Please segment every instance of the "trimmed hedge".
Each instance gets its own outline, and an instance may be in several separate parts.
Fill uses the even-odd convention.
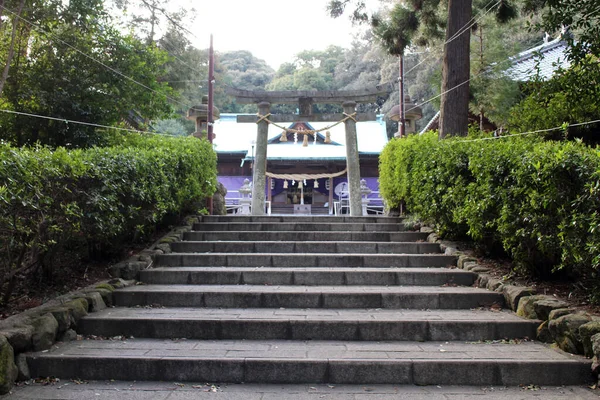
[[[110,147],[81,150],[51,149],[43,147],[17,148],[0,142],[0,271],[4,279],[0,281],[0,287],[8,282],[15,273],[42,269],[46,276],[52,275],[51,258],[63,248],[86,244],[90,252],[100,252],[115,244],[133,241],[150,232],[167,217],[197,211],[206,197],[214,193],[216,186],[216,156],[209,142],[192,138],[174,138],[170,137],[130,135],[119,139],[120,143]]]
[[[560,270],[568,272],[594,273],[600,265],[600,152],[577,142],[563,142],[543,141],[531,138],[511,138],[465,142],[463,138],[453,138],[440,141],[434,132],[389,142],[380,158],[380,190],[388,205],[395,206],[404,200],[409,211],[434,224],[443,235],[451,237],[468,237],[488,248],[500,246],[514,259],[516,268],[533,275],[548,276]]]

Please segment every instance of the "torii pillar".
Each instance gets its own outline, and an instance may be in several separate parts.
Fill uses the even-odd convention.
[[[257,127],[256,150],[253,167],[252,202],[251,211],[252,215],[265,215],[265,193],[268,137],[268,129],[269,123],[264,119],[257,122]],[[270,102],[262,102],[258,104],[260,116],[265,116],[269,114],[270,110]]]
[[[356,102],[352,101],[347,101],[343,103],[344,113],[348,116],[353,116],[346,119],[345,124],[346,150],[348,183],[349,191],[350,216],[363,216],[362,210],[360,186],[360,172],[359,155],[357,141],[356,121],[355,118]]]

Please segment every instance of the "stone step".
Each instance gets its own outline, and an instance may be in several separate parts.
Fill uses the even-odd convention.
[[[504,400],[508,399],[531,400],[599,400],[595,391],[584,386],[544,386],[536,387],[531,390],[517,386],[488,387],[474,386],[438,385],[434,386],[385,384],[360,385],[356,384],[287,384],[227,383],[214,385],[206,382],[190,382],[176,384],[172,381],[87,381],[83,384],[63,384],[49,385],[42,380],[12,388],[10,400],[54,399],[73,400],[92,399],[115,400],[253,400],[315,400],[319,399],[334,400],[445,400],[453,399],[470,400]]]
[[[60,344],[45,353],[31,353],[27,358],[32,376],[52,376],[62,379],[105,380],[116,379],[136,381],[144,380],[249,383],[326,383],[448,385],[548,385],[557,386],[589,383],[592,379],[590,371],[591,361],[552,350],[542,344],[526,342],[518,344],[446,342],[357,342],[331,341],[209,341],[183,340],[129,339],[125,340],[86,340]]]
[[[431,267],[446,267],[456,265],[456,257],[440,254],[406,254],[402,255],[388,254],[335,254],[327,253],[293,254],[247,253],[205,253],[201,254],[185,253],[169,253],[155,256],[154,266],[220,266],[243,267],[343,267],[381,267],[385,268],[394,267],[410,268]]]
[[[172,252],[187,253],[300,253],[306,254],[313,253],[374,254],[432,254],[441,252],[439,243],[415,242],[406,242],[386,243],[370,242],[340,241],[330,242],[308,241],[303,242],[299,241],[284,242],[280,241],[261,241],[248,242],[232,241],[185,241],[171,243]]]
[[[238,222],[272,222],[301,223],[310,222],[315,223],[319,222],[330,223],[393,223],[395,224],[400,223],[406,218],[399,217],[365,216],[354,217],[346,216],[320,216],[292,215],[264,216],[246,216],[238,215],[216,216],[202,216],[202,222],[223,222],[227,223]]]
[[[501,307],[504,303],[504,297],[499,293],[476,288],[415,286],[402,287],[394,286],[278,286],[252,285],[138,285],[115,291],[113,297],[114,305],[127,307],[148,305],[170,307],[250,308],[359,308],[412,309],[468,309],[496,305]]]
[[[429,234],[420,232],[357,232],[339,231],[319,232],[313,231],[309,232],[293,231],[263,232],[258,233],[255,231],[217,231],[206,232],[192,231],[184,233],[183,239],[187,241],[214,241],[218,240],[225,241],[254,241],[258,239],[266,241],[318,241],[322,242],[329,241],[362,241],[389,242],[408,242],[425,241]]]
[[[378,285],[382,286],[391,285],[439,286],[446,285],[470,286],[475,282],[477,274],[459,269],[431,268],[321,268],[226,267],[159,267],[140,271],[140,281],[149,284],[202,284],[207,285],[211,284],[230,285],[243,284],[258,285],[305,285],[309,286],[324,285]]]
[[[295,223],[291,222],[205,222],[193,224],[193,231],[255,231],[259,232],[270,231],[320,231],[324,232],[335,231],[368,232],[397,232],[406,230],[404,224],[400,223],[358,223],[324,222],[299,222]]]
[[[178,338],[212,340],[333,340],[356,341],[479,341],[525,338],[534,338],[540,321],[527,320],[516,317],[513,313],[478,310],[440,310],[423,312],[418,310],[354,309],[333,310],[329,309],[251,309],[179,308],[111,308],[90,315],[79,321],[78,328],[80,334],[107,337],[122,336],[140,338]]]

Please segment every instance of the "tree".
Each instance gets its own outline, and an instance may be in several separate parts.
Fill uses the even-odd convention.
[[[130,0],[112,0],[106,2],[115,8],[121,11],[120,18],[124,27],[132,30],[150,45],[157,41],[157,37],[161,37],[160,32],[165,32],[170,29],[175,28],[181,31],[190,31],[184,26],[186,22],[192,22],[195,10],[191,8],[191,14],[183,7],[178,8],[173,11],[173,6],[166,0],[142,0],[138,2],[133,2]]]
[[[20,21],[21,16],[25,2],[25,0],[20,0],[17,11],[12,17],[12,27],[10,43],[6,58],[5,65],[2,74],[0,78],[0,96],[4,86],[8,77],[11,62],[14,56],[15,43],[17,38],[17,31]],[[0,4],[1,8],[5,5]]]
[[[66,7],[59,1],[39,1],[32,7],[23,10],[24,18],[28,21],[36,21],[36,24],[22,23],[15,44],[15,53],[1,99],[4,109],[17,112],[51,117],[57,120],[5,113],[0,116],[1,127],[0,138],[21,145],[38,142],[53,146],[84,147],[105,144],[108,139],[106,132],[91,125],[119,126],[134,109],[147,120],[171,115],[169,101],[172,91],[167,85],[157,82],[157,78],[163,74],[166,54],[154,48],[150,48],[131,36],[125,36],[109,24],[110,20],[99,0],[71,1]],[[63,120],[75,120],[93,125],[71,124]],[[9,39],[4,35],[0,40],[4,41]]]
[[[446,28],[442,74],[442,90],[440,132],[442,138],[449,134],[467,135],[468,127],[469,68],[470,25],[474,6],[479,10],[486,10],[492,2],[487,2],[481,9],[483,2],[479,0],[449,0],[446,7],[447,17],[443,18],[441,14],[444,4],[441,0],[411,0],[410,2],[396,3],[385,18],[377,15],[371,19],[374,33],[388,52],[393,55],[402,55],[405,49],[412,44],[422,45],[436,39],[445,22]],[[352,18],[358,21],[367,20],[364,11],[364,2],[360,0],[334,0],[329,2],[328,8],[332,17],[336,17],[342,14],[347,6],[352,3],[355,7]],[[515,10],[507,0],[499,0],[496,4],[496,15],[499,21],[504,21],[515,15]]]
[[[524,86],[527,97],[511,110],[509,121],[511,128],[524,132],[542,130],[550,130],[545,136],[550,139],[581,138],[589,144],[598,144],[600,140],[600,128],[598,124],[584,124],[584,122],[600,120],[600,108],[597,100],[600,96],[600,42],[600,9],[597,1],[587,0],[526,0],[525,10],[531,13],[538,13],[540,19],[532,25],[535,29],[539,29],[552,34],[560,33],[562,37],[567,43],[567,56],[570,66],[558,69],[549,81],[538,77]],[[571,124],[578,125],[564,130],[555,128]]]
[[[344,58],[345,50],[337,46],[331,46],[323,51],[319,50],[305,50],[295,55],[293,62],[282,64],[276,74],[274,79],[266,87],[267,90],[300,90],[304,91],[317,90],[334,90],[339,88],[336,84],[336,67],[341,63]],[[315,104],[312,109],[317,113],[322,113],[341,112],[341,107],[337,105],[321,104]],[[286,113],[292,113],[296,111],[296,106],[286,105],[274,105],[273,112]]]
[[[448,135],[454,134],[466,137],[468,130],[469,88],[470,66],[470,29],[468,25],[471,19],[472,11],[472,0],[448,0],[448,20],[446,32],[446,41],[444,45],[444,56],[443,60],[439,136],[443,138]]]

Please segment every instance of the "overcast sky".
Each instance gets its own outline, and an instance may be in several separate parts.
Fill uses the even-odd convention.
[[[348,48],[357,30],[346,16],[335,19],[330,18],[326,11],[327,0],[202,0],[194,5],[198,15],[191,31],[197,36],[190,38],[196,48],[207,48],[209,44],[209,35],[213,33],[215,51],[249,50],[258,58],[263,59],[276,70],[281,63],[293,61],[293,56],[303,50],[322,50],[332,44]]]

